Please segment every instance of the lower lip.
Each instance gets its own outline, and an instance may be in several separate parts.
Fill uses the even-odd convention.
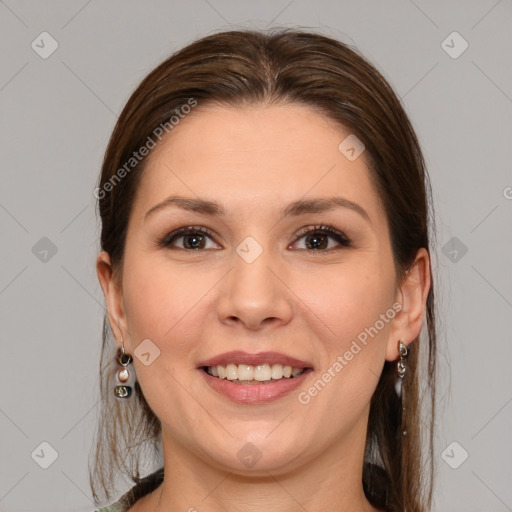
[[[272,383],[264,384],[255,384],[247,385],[234,383],[226,379],[220,379],[209,375],[206,371],[199,369],[208,383],[214,390],[235,402],[245,404],[258,404],[271,402],[279,399],[289,394],[300,386],[311,371],[310,369],[305,370],[301,375],[293,378],[284,378]]]

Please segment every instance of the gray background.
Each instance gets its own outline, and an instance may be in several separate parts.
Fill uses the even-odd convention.
[[[98,402],[97,370],[104,303],[94,270],[99,231],[92,194],[108,138],[125,100],[144,75],[172,52],[200,36],[231,27],[304,26],[356,45],[387,77],[403,101],[422,143],[433,184],[438,229],[437,274],[442,376],[439,387],[442,400],[436,450],[437,478],[435,511],[512,511],[512,389],[510,320],[512,309],[511,150],[512,132],[512,5],[510,0],[452,1],[274,1],[196,0],[187,2],[82,0],[42,2],[0,0],[1,75],[0,298],[1,351],[0,356],[0,511],[48,511],[93,510],[87,478],[87,458],[92,442]],[[58,42],[58,49],[44,60],[39,54],[52,48],[44,30]],[[39,466],[52,461],[52,449],[39,443],[48,442],[59,455],[47,470]],[[456,30],[470,46],[456,58],[464,43],[458,36],[445,39]]]

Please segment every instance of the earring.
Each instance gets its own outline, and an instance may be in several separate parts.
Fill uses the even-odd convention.
[[[397,363],[397,373],[399,378],[398,385],[399,389],[398,393],[401,400],[402,409],[401,418],[401,428],[403,437],[408,435],[406,425],[405,416],[406,408],[405,395],[403,385],[403,379],[406,373],[407,368],[406,365],[406,360],[409,354],[408,346],[404,344],[402,340],[398,340],[398,347],[399,359]]]
[[[116,358],[121,368],[116,371],[116,379],[119,384],[114,387],[114,395],[118,398],[125,399],[130,397],[132,392],[131,372],[129,371],[128,366],[132,361],[132,356],[125,352],[124,341],[122,341],[122,346],[118,349]]]

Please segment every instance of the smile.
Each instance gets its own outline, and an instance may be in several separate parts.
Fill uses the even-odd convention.
[[[197,363],[197,369],[207,385],[217,393],[235,403],[244,404],[261,404],[271,402],[283,398],[301,385],[314,372],[313,365],[310,361],[299,359],[290,355],[271,351],[252,353],[239,350],[223,353]]]
[[[289,365],[273,364],[263,364],[259,365],[239,364],[230,363],[225,366],[221,365],[202,367],[208,374],[219,379],[225,379],[237,384],[244,385],[267,384],[284,379],[294,378],[300,376],[305,370],[305,368],[295,368]]]

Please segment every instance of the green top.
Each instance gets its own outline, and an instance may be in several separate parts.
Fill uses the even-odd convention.
[[[125,512],[136,503],[136,501],[153,491],[160,485],[163,480],[164,474],[164,468],[161,468],[142,479],[117,501],[109,506],[102,508],[94,512]]]

